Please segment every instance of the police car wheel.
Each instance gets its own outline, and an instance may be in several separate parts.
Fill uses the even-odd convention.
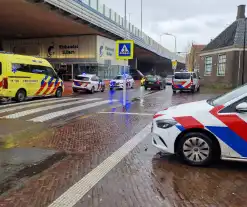
[[[93,85],[90,91],[90,92],[92,95],[95,91],[95,89]]]
[[[23,102],[26,98],[26,91],[23,89],[19,89],[17,92],[15,97],[14,100],[18,102]]]
[[[79,91],[75,88],[73,88],[73,92],[76,93]]]
[[[58,88],[55,94],[56,99],[57,98],[61,98],[62,96],[62,91],[63,93],[62,88]]]
[[[188,164],[194,166],[203,166],[211,164],[213,160],[213,154],[217,152],[213,149],[213,140],[205,134],[204,133],[196,132],[191,132],[184,135],[179,142],[178,145],[177,151],[181,158]]]

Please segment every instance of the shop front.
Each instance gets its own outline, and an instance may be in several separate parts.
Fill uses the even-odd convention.
[[[110,79],[123,72],[123,66],[125,66],[129,63],[126,61],[116,60],[115,41],[104,37],[93,35],[83,35],[85,36],[69,37],[49,38],[35,39],[9,40],[3,42],[3,46],[5,51],[12,52],[19,54],[38,56],[47,59],[53,66],[61,78],[66,81],[69,81],[79,74],[86,73],[92,73],[97,75],[103,79]]]

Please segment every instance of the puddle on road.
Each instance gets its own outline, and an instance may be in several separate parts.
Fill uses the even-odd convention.
[[[1,168],[0,172],[1,178],[4,180],[0,180],[0,195],[4,194],[6,192],[11,189],[16,187],[22,183],[23,179],[31,177],[38,174],[47,169],[53,165],[57,162],[65,158],[68,155],[64,152],[59,152],[48,155],[44,160],[40,159],[40,157],[39,157],[35,160],[42,160],[43,161],[40,161],[33,162],[35,159],[31,157],[27,158],[29,160],[26,160],[26,164],[24,164],[21,157],[17,155],[15,155],[19,157],[13,157],[13,153],[10,152],[7,158],[6,156],[1,156],[0,161],[0,168]],[[36,150],[34,149],[30,149],[34,151]],[[5,160],[1,159],[5,157]]]

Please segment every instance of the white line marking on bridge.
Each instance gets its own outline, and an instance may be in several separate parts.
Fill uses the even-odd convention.
[[[102,101],[88,104],[76,107],[71,108],[64,110],[54,112],[46,114],[42,116],[36,117],[32,119],[31,119],[27,121],[40,122],[44,122],[61,116],[69,114],[83,110],[90,108],[91,108],[105,104],[109,103],[109,100],[104,100],[106,101]],[[112,100],[112,102],[117,102],[117,100]]]
[[[13,114],[7,115],[3,117],[0,118],[13,119],[14,119],[18,118],[32,114],[49,110],[63,107],[68,106],[70,106],[82,103],[93,101],[97,101],[103,99],[101,98],[91,98],[93,99],[76,100],[75,98],[75,100],[68,103],[56,104],[54,105],[41,107],[24,111],[15,113]]]
[[[127,115],[133,115],[148,116],[152,116],[155,114],[145,113],[136,113],[122,112],[99,112],[97,113],[104,114],[112,114]]]
[[[13,107],[9,106],[11,108],[5,108],[1,110],[0,109],[0,113],[4,113],[12,111],[15,111],[20,109],[29,108],[33,107],[46,105],[49,104],[57,103],[61,102],[72,101],[78,100],[80,99],[72,98],[66,98],[64,99],[56,99],[50,100],[52,101],[46,100],[45,99],[41,102],[40,100],[40,103],[31,103],[30,101],[28,105],[26,105],[26,104]]]
[[[89,190],[90,190],[103,178],[124,158],[141,142],[145,139],[150,132],[151,126],[151,124],[149,124],[132,138],[110,156],[106,159],[99,165],[90,172],[80,180],[72,186],[52,203],[47,207],[72,207],[77,204],[78,201],[84,197]]]

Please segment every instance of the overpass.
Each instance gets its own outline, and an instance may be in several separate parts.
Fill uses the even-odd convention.
[[[100,4],[99,0],[0,0],[0,6],[1,10],[0,15],[0,41],[1,39],[0,49],[12,50],[13,42],[18,40],[23,41],[29,39],[35,40],[36,44],[40,44],[42,38],[50,38],[69,37],[73,38],[90,36],[95,35],[112,40],[124,39],[125,35],[124,22],[124,18],[119,15],[111,9],[104,5]],[[127,21],[127,38],[135,41],[135,59],[129,63],[132,67],[140,69],[142,71],[147,71],[154,67],[157,72],[165,70],[171,73],[171,64],[170,60],[175,57],[179,63],[178,67],[184,67],[184,58],[169,51],[133,25]],[[60,57],[61,62],[69,61],[68,59]],[[73,62],[75,58],[70,59]],[[97,48],[95,52],[97,53]]]

